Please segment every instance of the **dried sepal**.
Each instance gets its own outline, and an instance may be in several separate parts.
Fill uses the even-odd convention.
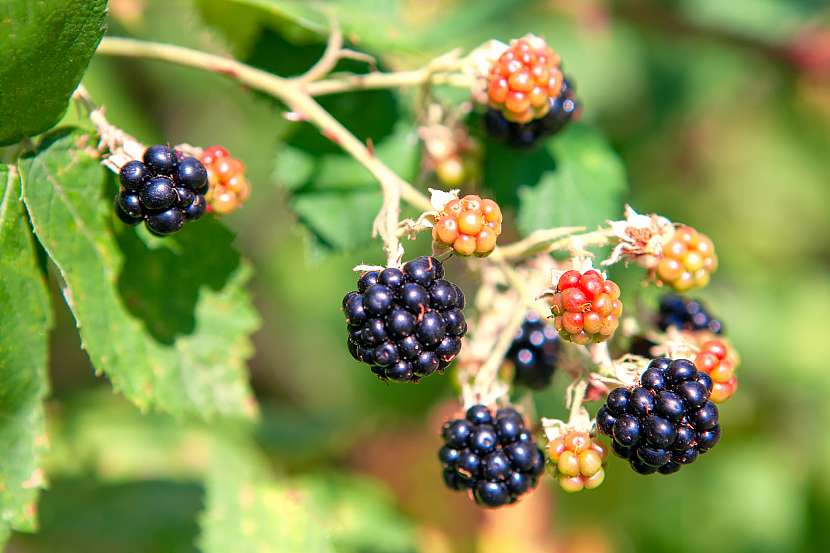
[[[674,231],[674,224],[666,218],[655,214],[646,215],[637,213],[631,206],[625,205],[625,220],[609,222],[618,241],[609,258],[601,263],[605,265],[611,265],[624,259],[633,261],[647,269],[651,270],[655,268],[662,253],[663,244],[671,237]]]

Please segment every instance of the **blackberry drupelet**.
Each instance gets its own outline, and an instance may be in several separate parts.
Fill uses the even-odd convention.
[[[443,469],[443,480],[450,489],[461,491],[468,490],[477,504],[487,507],[497,507],[517,501],[520,496],[536,486],[538,478],[544,470],[545,462],[542,452],[537,446],[531,434],[526,430],[522,416],[514,409],[510,407],[499,409],[495,414],[484,405],[474,405],[467,410],[465,418],[449,420],[443,425],[442,434],[444,444],[438,453]]]
[[[558,333],[552,324],[545,322],[536,312],[531,312],[527,316],[505,357],[514,366],[514,382],[532,389],[543,389],[549,385],[557,363],[560,349],[560,342]]]
[[[709,398],[712,391],[712,380],[689,360],[658,358],[653,360],[641,376],[638,385],[628,388],[617,388],[611,391],[596,417],[598,430],[613,439],[613,451],[619,456],[628,460],[633,470],[642,474],[660,473],[667,474],[675,472],[713,447],[719,439],[718,409]]]
[[[143,156],[143,161],[135,160],[129,162],[122,167],[119,173],[121,189],[115,199],[115,212],[124,223],[133,225],[143,220],[149,231],[157,235],[166,235],[178,231],[186,221],[198,219],[205,211],[205,199],[203,194],[207,191],[207,172],[200,162],[194,158],[185,156],[166,145],[155,145],[146,149]]]
[[[464,295],[458,286],[443,278],[444,272],[442,264],[433,257],[420,257],[406,263],[402,269],[392,268],[367,272],[358,279],[356,291],[349,292],[344,298],[342,304],[348,328],[348,348],[354,358],[371,366],[372,372],[382,379],[415,382],[436,371],[445,369],[459,352],[467,327],[462,311],[464,304]]]

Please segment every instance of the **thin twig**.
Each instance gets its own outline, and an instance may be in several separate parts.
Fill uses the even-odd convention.
[[[569,400],[569,421],[574,421],[579,418],[588,385],[588,380],[585,378],[581,378],[574,383],[571,389],[571,394]]]
[[[434,59],[420,69],[388,73],[378,71],[359,75],[351,74],[340,76],[333,76],[327,79],[305,84],[304,89],[310,95],[317,96],[359,90],[396,88],[420,85],[429,82],[436,84],[447,84],[464,88],[470,88],[472,82],[469,76],[460,72],[461,62],[460,51],[456,49]]]
[[[306,83],[314,81],[323,77],[330,73],[334,68],[341,57],[343,42],[343,35],[339,26],[333,19],[330,23],[331,32],[328,37],[326,48],[320,59],[302,75],[296,78],[297,81]]]
[[[571,235],[578,232],[584,231],[586,227],[561,227],[557,228],[536,230],[523,239],[507,246],[502,246],[500,254],[504,259],[509,260],[529,256],[542,250],[550,243],[564,236]]]
[[[512,343],[515,336],[525,319],[526,315],[526,310],[524,305],[519,303],[504,327],[501,329],[498,340],[493,347],[489,355],[485,361],[480,367],[476,373],[472,388],[478,393],[485,395],[497,379],[499,369],[504,358]]]

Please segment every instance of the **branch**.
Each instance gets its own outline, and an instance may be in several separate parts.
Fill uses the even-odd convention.
[[[358,90],[397,88],[409,86],[417,86],[430,82],[434,84],[448,84],[463,88],[470,88],[472,84],[472,78],[468,75],[460,73],[461,65],[460,51],[456,49],[434,59],[420,69],[392,73],[374,72],[360,75],[352,74],[341,76],[335,76],[328,79],[305,83],[304,89],[310,96],[318,96]]]
[[[291,109],[319,128],[321,133],[336,143],[365,167],[379,182],[383,188],[397,187],[402,199],[422,210],[432,209],[429,199],[390,169],[370,151],[366,146],[316,102],[304,89],[302,84],[263,71],[231,59],[177,46],[122,38],[105,37],[99,46],[98,53],[104,55],[153,59],[206,70],[231,78],[249,87],[266,93],[282,101]]]
[[[489,394],[490,390],[497,381],[499,369],[515,337],[526,317],[526,307],[520,302],[506,324],[500,331],[498,340],[493,347],[484,363],[480,366],[473,381],[472,390],[478,396],[486,398]]]
[[[341,57],[343,42],[343,36],[340,28],[333,19],[330,23],[331,30],[324,53],[318,61],[302,75],[295,80],[302,82],[311,82],[323,77],[332,71]]]
[[[545,245],[564,236],[567,236],[586,229],[583,227],[562,227],[558,228],[536,230],[523,239],[511,244],[501,247],[500,252],[501,257],[507,260],[525,257],[539,252],[543,250]]]

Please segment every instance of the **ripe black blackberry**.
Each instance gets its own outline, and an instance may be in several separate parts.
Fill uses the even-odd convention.
[[[517,123],[509,121],[505,118],[501,111],[490,107],[485,115],[485,126],[489,135],[505,142],[510,146],[516,148],[530,148],[534,146],[542,139],[554,135],[562,130],[579,113],[580,105],[575,96],[575,89],[570,81],[566,79],[558,97],[550,99],[550,107],[548,112],[542,117],[526,123]]]
[[[560,346],[559,335],[553,325],[546,322],[535,312],[531,312],[527,316],[507,353],[506,358],[514,367],[514,382],[532,389],[543,389],[549,385],[558,360]]]
[[[628,460],[633,470],[641,474],[661,473],[668,474],[675,472],[715,446],[720,437],[717,407],[709,399],[712,389],[712,380],[706,373],[697,370],[693,362],[683,359],[655,358],[641,376],[639,384],[630,388],[616,388],[610,392],[605,403],[598,412],[596,419],[599,430],[613,439],[613,451],[619,456]]]
[[[414,382],[448,366],[459,352],[467,327],[462,310],[465,303],[464,295],[458,286],[443,278],[444,272],[442,264],[433,257],[420,257],[406,263],[402,269],[388,268],[363,274],[357,282],[357,291],[349,292],[342,301],[349,333],[348,348],[354,358],[371,366],[372,372],[382,379]]]
[[[685,330],[695,331],[702,330],[707,330],[716,334],[722,334],[723,326],[721,322],[713,317],[699,300],[688,299],[675,294],[664,294],[660,301],[657,325],[663,331],[672,326]]]
[[[469,490],[473,499],[480,505],[487,507],[496,507],[517,501],[520,496],[536,486],[538,478],[544,471],[545,461],[542,451],[538,448],[531,434],[526,430],[522,416],[514,409],[510,407],[499,409],[494,416],[490,409],[483,405],[474,405],[467,410],[465,418],[450,420],[443,425],[442,434],[444,444],[438,455],[442,465],[444,482],[451,489],[460,491]]]
[[[165,145],[155,145],[144,150],[143,161],[133,160],[124,165],[119,172],[121,187],[114,204],[117,216],[125,223],[133,225],[143,221],[150,232],[157,235],[166,235],[178,231],[186,221],[200,218],[204,213],[206,204],[204,196],[208,188],[207,171],[197,159],[185,156]]]

